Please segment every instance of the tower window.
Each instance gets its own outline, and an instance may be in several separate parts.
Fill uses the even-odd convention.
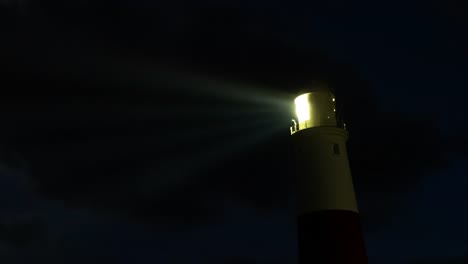
[[[335,155],[339,155],[340,153],[340,151],[339,144],[337,144],[335,143],[333,147],[333,150]]]

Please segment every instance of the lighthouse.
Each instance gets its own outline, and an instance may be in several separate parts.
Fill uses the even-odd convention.
[[[339,263],[360,264],[368,263],[363,236],[346,147],[348,133],[343,122],[337,118],[336,99],[332,90],[325,85],[318,85],[295,97],[294,101],[295,113],[293,124],[290,129],[295,157],[295,171],[297,190],[297,226],[300,264],[335,264]]]

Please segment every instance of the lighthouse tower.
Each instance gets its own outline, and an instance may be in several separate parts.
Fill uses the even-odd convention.
[[[334,264],[338,263],[361,264],[367,263],[367,258],[360,220],[346,148],[348,134],[343,123],[336,118],[336,100],[332,90],[324,86],[316,86],[294,99],[296,117],[290,130],[292,137],[296,162],[297,204],[297,216],[299,251],[299,264]]]

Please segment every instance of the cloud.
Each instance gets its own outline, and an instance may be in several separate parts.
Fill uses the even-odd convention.
[[[325,81],[335,88],[344,108],[344,116],[350,131],[349,151],[363,218],[368,229],[381,227],[392,214],[401,207],[401,195],[411,190],[428,172],[443,168],[445,150],[433,121],[428,118],[410,117],[403,113],[382,110],[373,92],[373,84],[362,78],[349,62],[332,58],[310,43],[299,46],[274,34],[274,28],[251,31],[251,19],[226,6],[203,6],[192,13],[187,13],[179,32],[168,33],[157,26],[165,24],[158,20],[137,19],[139,8],[125,11],[109,4],[109,9],[93,9],[88,2],[87,8],[62,10],[53,6],[49,9],[56,14],[44,36],[34,34],[23,36],[28,43],[41,43],[24,54],[32,54],[19,68],[17,75],[5,75],[2,81],[13,95],[1,99],[4,144],[20,152],[31,165],[31,176],[38,181],[42,194],[48,198],[61,199],[73,205],[127,213],[141,222],[172,224],[180,228],[219,221],[225,197],[232,198],[269,213],[287,206],[292,194],[291,163],[287,122],[289,111],[287,105],[296,87],[318,80]],[[149,67],[152,63],[160,65],[172,65],[176,82],[170,83],[154,78],[162,73]],[[260,87],[268,87],[267,91],[287,104],[255,101],[248,104],[240,99],[267,96]],[[193,81],[181,72],[189,72],[217,82],[207,90],[205,83]],[[86,16],[81,13],[109,12],[111,20],[99,21],[99,15],[89,16],[90,23],[82,23],[80,19]],[[79,41],[67,48],[68,42],[51,33],[52,23],[64,28],[63,39]],[[226,86],[235,80],[247,95],[236,97]],[[43,87],[38,94],[20,92],[32,87]],[[259,110],[255,115],[245,111],[249,107]],[[276,127],[284,125],[284,132],[272,132]],[[111,54],[114,59],[108,60],[98,54]],[[87,38],[72,37],[85,31]],[[143,74],[127,68],[146,69]],[[118,66],[119,59],[126,67]]]
[[[27,263],[34,259],[40,262],[45,258],[49,260],[49,263],[54,260],[55,250],[58,246],[59,236],[49,226],[47,214],[43,210],[50,204],[40,198],[34,190],[34,186],[28,176],[27,169],[14,159],[6,157],[4,154],[2,163],[0,166],[0,186],[1,190],[0,221],[0,243],[1,261],[5,263]],[[8,166],[4,163],[5,159],[20,166],[18,167],[12,167]]]
[[[436,257],[429,259],[421,260],[417,260],[410,262],[407,263],[410,264],[437,264],[441,263],[452,264],[464,264],[468,263],[468,257],[466,256],[461,256],[457,257],[453,256],[455,257]]]
[[[286,223],[292,219],[282,215],[275,217],[255,217],[253,211],[242,213],[234,213],[230,211],[233,215],[221,225],[215,225],[202,229],[194,229],[188,232],[174,232],[163,227],[158,230],[136,224],[120,214],[112,214],[68,207],[59,202],[45,199],[34,191],[26,187],[28,183],[21,183],[21,180],[13,181],[8,179],[19,179],[23,174],[16,170],[10,169],[8,173],[0,173],[1,188],[15,191],[16,196],[12,203],[23,197],[34,197],[31,204],[21,207],[21,214],[1,209],[0,224],[0,262],[5,263],[29,263],[33,261],[39,263],[101,263],[106,260],[116,263],[126,263],[159,261],[165,263],[286,263],[275,261],[257,260],[253,257],[220,257],[224,255],[230,256],[237,253],[241,255],[272,256],[270,249],[280,248],[279,255],[294,252],[293,228],[285,235],[283,230],[277,230],[278,223]],[[284,239],[273,241],[266,239],[272,231]],[[258,229],[254,235],[248,234],[252,228]],[[246,207],[237,207],[237,210],[245,211]],[[221,256],[218,258],[210,258],[213,256]],[[249,236],[248,242],[244,239]],[[207,256],[211,262],[206,261]]]
[[[288,260],[284,259],[271,259],[266,260],[262,259],[257,259],[249,257],[225,257],[220,259],[210,260],[209,260],[204,263],[213,264],[217,263],[236,264],[283,264],[290,263]]]
[[[0,3],[0,5],[8,6],[17,5],[24,5],[30,1],[26,0],[1,0]]]

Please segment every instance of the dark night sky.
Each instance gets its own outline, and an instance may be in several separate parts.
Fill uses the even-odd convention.
[[[294,199],[289,136],[290,104],[297,88],[306,86],[315,80],[327,82],[334,88],[350,133],[349,147],[350,159],[371,264],[468,263],[468,235],[466,150],[467,145],[464,101],[467,96],[467,5],[463,0],[427,1],[422,5],[403,1],[379,2],[369,1],[314,3],[262,1],[172,1],[168,3],[153,1],[54,1],[2,0],[0,4],[1,39],[0,156],[0,262],[5,263],[241,263],[283,264],[296,262]]]

